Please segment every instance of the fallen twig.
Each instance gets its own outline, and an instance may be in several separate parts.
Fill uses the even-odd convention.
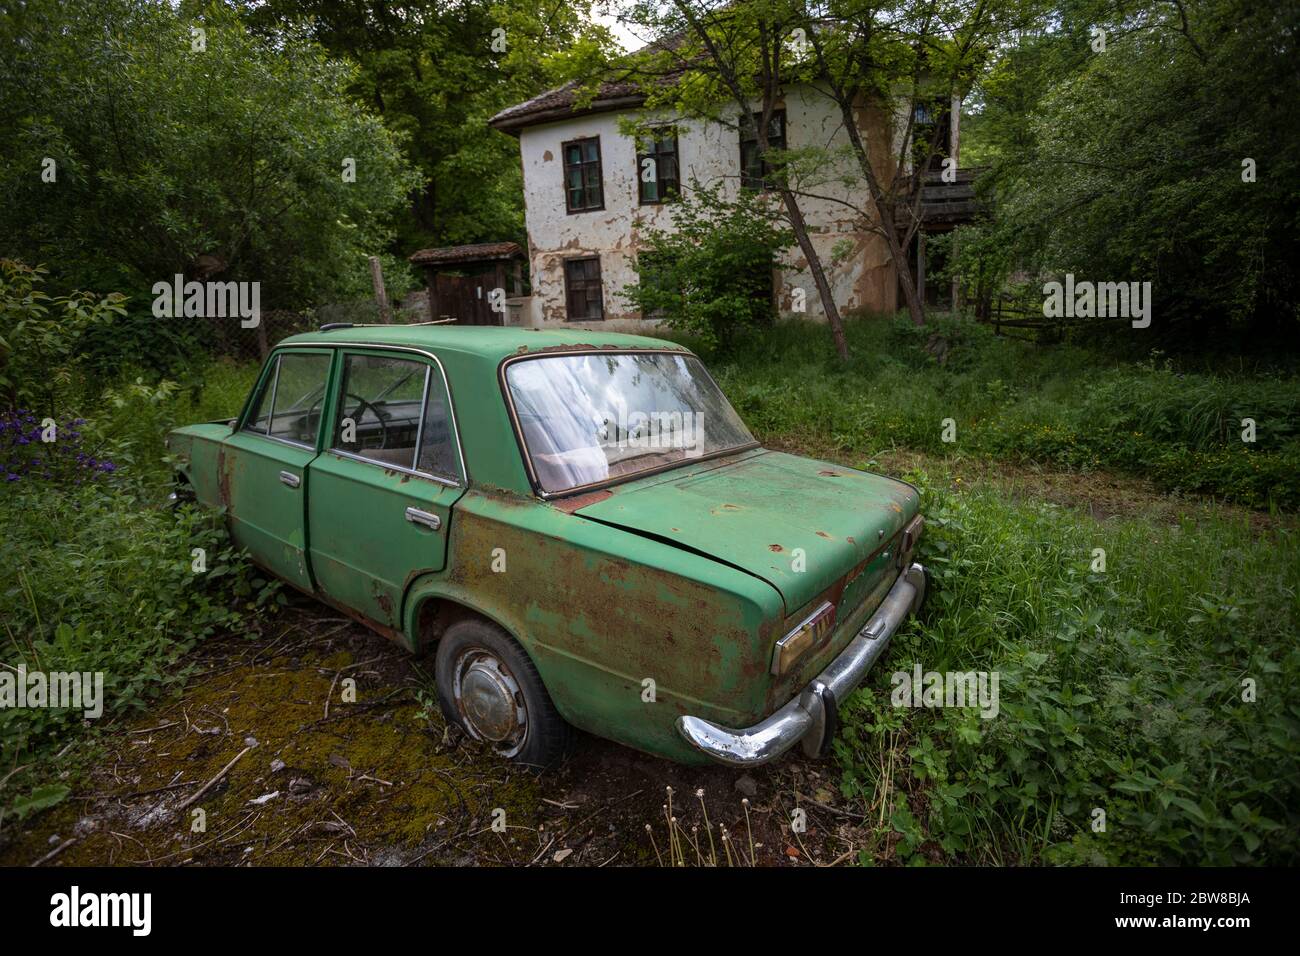
[[[221,779],[225,776],[228,771],[245,755],[253,748],[247,745],[226,765],[198,791],[176,808],[176,812],[182,812],[198,800]]]
[[[37,867],[52,859],[68,847],[78,841],[79,837],[74,837],[65,841],[55,848],[37,860],[30,864],[31,867]]]

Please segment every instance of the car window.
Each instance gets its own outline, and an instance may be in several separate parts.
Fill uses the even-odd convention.
[[[454,446],[455,440],[452,430],[449,409],[440,376],[432,376],[421,435],[418,470],[430,474],[453,479],[459,479],[458,457]]]
[[[754,444],[753,437],[696,357],[677,353],[602,353],[547,356],[509,364],[506,376],[515,414],[537,481],[544,492],[559,492],[615,479]]]
[[[271,399],[278,370],[279,356],[272,359],[267,371],[262,380],[260,389],[255,399],[252,407],[243,427],[244,430],[266,434],[269,426]]]
[[[331,356],[321,353],[285,353],[280,356],[272,397],[271,436],[304,445],[315,446]]]
[[[348,354],[344,359],[344,371],[332,446],[334,450],[343,451],[379,463],[414,469],[429,366],[419,361],[389,356]]]

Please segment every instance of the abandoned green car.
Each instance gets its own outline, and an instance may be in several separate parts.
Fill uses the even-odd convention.
[[[225,511],[233,539],[264,569],[418,653],[434,646],[437,696],[448,719],[505,757],[544,766],[564,751],[573,727],[678,761],[757,766],[800,744],[810,756],[825,752],[837,729],[837,705],[854,689],[925,594],[925,571],[911,560],[921,528],[917,490],[900,481],[761,448],[693,353],[671,342],[621,334],[494,327],[344,325],[292,337],[273,349],[238,419],[175,429],[168,442],[178,461],[180,493]]]

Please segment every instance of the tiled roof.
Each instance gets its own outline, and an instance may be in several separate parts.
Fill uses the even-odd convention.
[[[523,249],[517,244],[509,241],[434,248],[420,250],[410,256],[409,261],[418,265],[450,264],[505,259],[524,256]]]
[[[601,81],[595,95],[579,106],[580,94],[590,87],[575,80],[544,92],[533,98],[500,111],[488,121],[489,125],[502,131],[515,132],[524,127],[551,120],[639,105],[645,100],[645,87],[675,82],[681,74],[675,71],[667,75],[637,75],[638,63],[645,62],[650,55],[678,50],[683,45],[684,35],[676,34],[652,42],[624,58],[612,68],[610,78]]]
[[[546,120],[640,104],[646,98],[639,84],[626,80],[602,83],[593,99],[579,110],[575,108],[582,85],[575,81],[545,92],[534,98],[507,108],[489,119],[489,125],[503,131],[511,131]]]

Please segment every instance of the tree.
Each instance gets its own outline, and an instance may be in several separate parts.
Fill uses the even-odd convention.
[[[948,109],[953,93],[964,91],[983,67],[998,35],[1021,11],[1016,0],[958,0],[879,3],[872,0],[733,0],[673,0],[668,12],[652,0],[642,0],[628,7],[624,16],[657,38],[656,52],[636,58],[629,71],[649,77],[649,106],[670,104],[689,113],[725,123],[717,104],[723,98],[740,107],[740,124],[757,140],[780,175],[773,179],[801,251],[808,262],[840,353],[846,354],[842,328],[821,261],[808,238],[799,199],[816,195],[816,174],[835,165],[834,147],[770,151],[764,125],[786,83],[803,83],[832,100],[840,112],[864,201],[842,200],[855,214],[864,229],[882,237],[895,266],[912,321],[924,323],[924,305],[916,291],[906,250],[921,221],[921,180],[933,157],[948,149],[937,122],[921,137],[915,119],[920,105],[935,113]],[[876,143],[861,135],[860,112],[872,108],[883,111],[896,134]],[[686,77],[687,81],[669,85],[654,80],[673,71]],[[750,115],[750,104],[759,104],[757,122]]]
[[[810,5],[802,24],[814,55],[805,76],[837,105],[875,215],[867,219],[889,248],[913,324],[924,324],[925,305],[917,290],[906,251],[922,223],[921,199],[924,177],[933,159],[947,154],[948,144],[942,141],[943,124],[933,123],[926,136],[916,120],[921,109],[938,116],[963,95],[986,64],[998,37],[1030,12],[1013,0],[966,0],[883,3],[873,0],[831,0]],[[857,111],[872,103],[883,104],[895,117],[904,117],[893,156],[890,142],[874,143],[863,137],[855,118]]]
[[[297,32],[358,67],[348,81],[348,91],[402,136],[402,149],[409,162],[423,173],[423,183],[409,195],[407,212],[396,219],[397,247],[406,253],[420,247],[511,239],[524,242],[523,190],[517,143],[486,125],[494,113],[603,66],[612,46],[608,32],[587,18],[587,0],[457,0],[392,0],[388,2],[343,4],[328,0],[239,0],[238,5],[249,27],[272,43]]]
[[[365,258],[388,243],[387,221],[420,179],[401,156],[397,136],[345,93],[354,73],[303,37],[285,34],[273,46],[250,34],[235,15],[218,7],[193,8],[143,0],[104,0],[93,7],[33,0],[0,9],[0,139],[7,155],[0,169],[0,247],[10,256],[49,264],[52,287],[118,288],[136,302],[150,302],[152,285],[178,274],[260,281],[262,308],[300,307],[365,290]]]
[[[795,240],[808,265],[841,360],[849,357],[842,321],[820,257],[811,240],[798,195],[796,167],[787,151],[774,149],[769,142],[770,127],[783,80],[786,40],[798,14],[795,3],[784,0],[751,0],[729,6],[712,0],[672,0],[672,7],[661,10],[654,2],[639,2],[628,16],[658,36],[656,47],[631,61],[631,71],[647,82],[647,108],[670,105],[684,113],[742,131],[746,138],[757,143],[764,187],[778,197]],[[670,84],[655,83],[653,77],[685,73],[689,81]],[[719,108],[725,103],[738,111],[738,121],[729,120]]]
[[[1038,293],[1044,277],[1072,273],[1081,279],[1152,282],[1154,326],[1192,332],[1182,342],[1202,344],[1212,328],[1235,335],[1254,327],[1259,345],[1300,336],[1300,237],[1300,129],[1284,117],[1300,93],[1293,57],[1300,17],[1295,5],[1267,6],[1236,0],[1187,0],[1173,3],[1148,0],[1118,5],[1098,1],[1063,4],[1053,24],[1020,35],[976,90],[982,113],[968,130],[988,163],[994,219],[983,229],[991,244],[1008,249],[1003,276],[1013,268],[1030,276],[1030,293]]]

